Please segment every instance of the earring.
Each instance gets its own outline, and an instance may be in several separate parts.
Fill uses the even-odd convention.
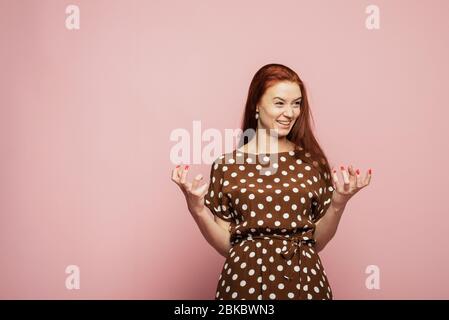
[[[256,112],[255,117],[255,119],[258,119],[259,117],[259,112]]]

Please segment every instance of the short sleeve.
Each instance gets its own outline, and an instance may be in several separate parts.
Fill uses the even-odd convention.
[[[317,187],[315,191],[315,196],[312,202],[313,222],[315,223],[325,215],[327,211],[331,204],[332,195],[334,190],[331,176],[326,172],[323,165],[319,165],[320,170],[317,179],[318,179],[317,183]]]
[[[223,165],[218,163],[220,160],[216,160],[211,166],[210,175],[210,182],[208,190],[204,198],[205,204],[211,211],[214,215],[226,221],[231,222],[233,219],[233,212],[229,198],[223,189],[225,183],[224,176]]]

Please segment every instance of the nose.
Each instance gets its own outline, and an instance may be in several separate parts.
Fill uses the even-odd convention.
[[[284,113],[285,116],[289,118],[292,118],[294,114],[293,107],[290,107],[289,109],[288,107]]]

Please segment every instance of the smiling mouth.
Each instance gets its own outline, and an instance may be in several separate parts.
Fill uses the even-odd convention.
[[[291,123],[291,121],[283,121],[277,120],[276,122],[280,124],[281,126],[285,127],[289,127],[289,126]]]

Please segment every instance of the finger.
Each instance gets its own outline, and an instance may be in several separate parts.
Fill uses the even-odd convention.
[[[182,165],[180,165],[180,167],[178,167],[177,171],[178,177],[179,182],[182,176],[182,174],[184,170],[184,166]]]
[[[341,166],[340,169],[343,177],[344,185],[343,187],[345,191],[348,191],[349,189],[350,183],[349,179],[349,175],[347,171],[344,166]]]
[[[179,180],[178,172],[179,170],[177,169],[181,166],[179,165],[177,165],[175,169],[172,170],[172,172],[171,179],[176,182],[180,181]]]
[[[364,186],[362,182],[362,178],[360,174],[360,170],[358,168],[356,171],[356,177],[357,181],[356,179],[357,183],[356,181],[357,188],[360,188]]]
[[[356,172],[355,171],[352,165],[351,164],[348,168],[349,173],[349,177],[350,183],[355,186],[356,186],[357,178]]]
[[[334,190],[340,191],[340,187],[338,183],[339,179],[338,180],[338,175],[336,170],[334,166],[332,169],[332,174],[333,186]]]
[[[181,174],[181,180],[180,178],[181,184],[185,185],[184,184],[186,183],[187,174],[189,170],[189,165],[185,165]]]
[[[192,189],[194,192],[200,183],[203,177],[202,174],[198,174],[194,179],[192,183]]]
[[[201,197],[204,197],[209,191],[208,192],[209,188],[210,182],[208,182],[204,184],[199,187],[198,189],[201,195]]]
[[[367,175],[365,176],[364,183],[365,186],[369,184],[371,179],[372,172],[371,169],[369,169]]]

